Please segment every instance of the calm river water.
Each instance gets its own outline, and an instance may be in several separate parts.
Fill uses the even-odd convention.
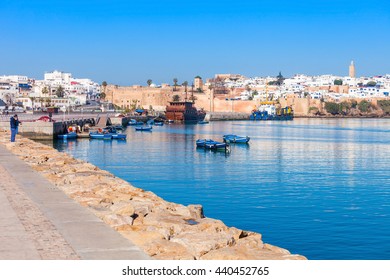
[[[262,233],[264,242],[279,246],[312,259],[332,260],[353,259],[390,259],[390,120],[376,119],[296,119],[289,122],[260,122],[242,121],[214,122],[204,125],[165,125],[161,127],[154,127],[152,132],[136,132],[132,126],[127,128],[128,141],[110,141],[82,139],[68,142],[54,141],[55,148],[92,163],[126,180],[135,186],[155,193],[166,200],[183,204],[203,204],[206,216],[222,220],[229,226]],[[222,139],[222,135],[230,133],[251,136],[250,145],[232,145],[230,154],[195,149],[195,139],[202,138]]]

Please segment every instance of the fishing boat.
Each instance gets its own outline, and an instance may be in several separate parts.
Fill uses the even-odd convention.
[[[220,150],[222,149],[226,151],[228,147],[228,144],[226,143],[215,141],[211,139],[200,139],[196,140],[196,146],[199,148],[201,148],[213,150]]]
[[[137,131],[150,131],[152,130],[152,126],[150,125],[144,125],[140,126],[136,126],[135,129]]]
[[[223,135],[223,138],[224,142],[229,143],[248,143],[250,139],[250,137],[246,136],[240,136],[232,134],[226,134],[228,135]]]
[[[68,132],[70,133],[58,135],[57,137],[60,139],[76,139],[77,137],[77,133],[75,132]]]

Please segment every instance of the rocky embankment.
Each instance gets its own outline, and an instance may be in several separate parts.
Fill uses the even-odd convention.
[[[172,260],[176,259],[191,260],[195,259],[202,260],[211,259],[215,260],[278,259],[306,259],[302,256],[291,254],[286,250],[263,242],[261,234],[242,230],[232,227],[227,227],[222,221],[204,217],[202,205],[192,205],[186,206],[165,201],[153,193],[135,187],[123,180],[89,163],[75,159],[67,154],[59,152],[52,148],[25,138],[17,137],[17,142],[9,143],[9,132],[0,132],[0,143],[4,145],[13,153],[17,155],[35,170],[40,173],[70,197],[89,209],[106,223],[136,244],[152,257],[156,259]]]

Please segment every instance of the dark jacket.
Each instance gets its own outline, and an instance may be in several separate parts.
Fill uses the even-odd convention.
[[[11,128],[18,128],[18,127],[21,122],[13,117],[11,117],[10,120],[10,124]]]

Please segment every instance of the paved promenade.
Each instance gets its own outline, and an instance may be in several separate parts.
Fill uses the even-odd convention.
[[[119,259],[125,260],[130,259],[138,260],[151,259],[136,246],[111,228],[90,212],[68,197],[61,191],[16,156],[9,152],[1,143],[0,145],[0,260],[53,259],[57,260],[70,259],[106,260]]]

